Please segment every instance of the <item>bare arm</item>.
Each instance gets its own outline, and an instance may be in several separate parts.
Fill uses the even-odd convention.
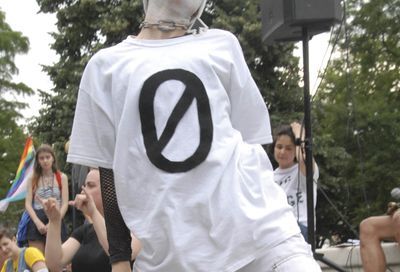
[[[27,193],[25,199],[25,208],[29,215],[31,219],[34,223],[41,234],[45,234],[47,232],[47,228],[45,224],[38,218],[34,210],[32,205],[33,197],[33,192],[32,177],[28,180],[27,189]]]
[[[44,261],[39,261],[35,262],[32,266],[32,268],[31,268],[33,272],[41,272],[48,271],[46,264]]]
[[[109,255],[108,252],[109,248],[108,244],[106,228],[105,221],[103,216],[98,210],[91,195],[87,191],[85,187],[82,187],[82,193],[76,195],[75,200],[70,202],[71,205],[73,205],[85,215],[85,217],[89,219],[93,225],[98,240],[100,244],[103,248],[105,252]]]
[[[99,242],[106,253],[108,256],[109,254],[109,247],[107,238],[107,234],[105,222],[104,218],[97,209],[94,214],[90,217],[96,233]],[[132,252],[131,257],[131,261],[135,260],[136,257],[139,253],[141,249],[141,244],[140,242],[135,236],[131,235],[131,248]],[[121,269],[123,266],[118,265],[116,269]],[[125,271],[123,270],[116,270],[119,271]]]
[[[131,264],[127,261],[112,263],[112,272],[130,272],[132,271],[130,265]]]
[[[131,259],[132,261],[135,260],[141,249],[141,244],[139,240],[132,234],[131,233],[132,240],[131,244],[132,252]]]
[[[69,194],[68,189],[68,179],[67,177],[63,172],[61,182],[62,183],[61,200],[61,208],[60,210],[61,214],[61,218],[65,218],[64,217],[68,209],[68,198]]]
[[[109,247],[107,238],[107,234],[105,222],[103,215],[97,209],[92,196],[88,193],[86,188],[82,186],[82,193],[77,195],[74,201],[70,201],[70,204],[75,206],[78,209],[83,212],[83,213],[93,225],[98,240],[105,252],[109,255]],[[131,245],[132,251],[131,260],[135,259],[141,248],[139,240],[131,234],[132,240]]]
[[[61,214],[58,202],[55,198],[50,198],[46,200],[41,200],[44,210],[46,214],[49,219],[48,230],[46,239],[45,252],[45,257],[47,265],[51,271],[60,271],[64,265],[70,263],[73,257],[79,248],[80,244],[76,239],[70,238],[62,245],[61,238]]]
[[[305,162],[304,160],[306,155],[304,151],[304,147],[305,133],[304,128],[299,123],[295,122],[293,122],[292,124],[291,122],[291,127],[296,139],[300,139],[301,143],[301,145],[296,145],[296,157],[297,161],[299,164],[301,173],[305,176],[306,174],[306,169]],[[315,170],[315,161],[313,157],[313,170]]]
[[[96,211],[91,217],[92,223],[97,237],[100,244],[103,248],[105,252],[109,255],[109,247],[107,237],[107,232],[104,218],[97,209]]]

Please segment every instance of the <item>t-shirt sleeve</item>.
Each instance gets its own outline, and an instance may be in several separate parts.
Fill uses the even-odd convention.
[[[75,239],[76,240],[77,240],[81,245],[84,237],[85,227],[85,225],[83,225],[77,228],[72,232],[70,237]]]
[[[111,82],[110,76],[103,72],[106,65],[101,58],[95,55],[89,62],[84,71],[81,81],[75,112],[67,161],[73,163],[93,167],[99,167],[112,168],[115,143],[114,114],[112,103]]]
[[[36,248],[32,247],[28,247],[25,252],[25,261],[28,266],[28,267],[32,268],[32,267],[36,262],[41,261],[45,261],[45,259],[41,251]]]
[[[271,131],[269,114],[264,100],[251,74],[244,57],[243,52],[238,40],[232,34],[232,53],[233,63],[231,68],[230,83],[228,93],[231,105],[231,121],[234,128],[240,131],[244,140],[245,141],[252,144],[267,144],[272,142],[272,138]]]
[[[5,272],[6,271],[6,267],[8,260],[5,260],[2,267],[1,272]]]

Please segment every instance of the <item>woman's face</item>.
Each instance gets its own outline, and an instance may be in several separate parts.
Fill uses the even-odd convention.
[[[277,138],[275,145],[274,151],[274,155],[275,159],[278,163],[280,168],[283,169],[288,168],[294,165],[295,163],[295,158],[296,146],[288,135],[282,135]]]
[[[97,170],[91,170],[88,174],[85,181],[85,186],[87,193],[91,195],[93,199],[97,209],[102,213],[103,211],[103,207],[101,194],[100,179],[99,171]]]
[[[38,162],[41,168],[46,171],[49,170],[51,170],[54,162],[54,159],[51,153],[47,152],[40,152],[38,155]]]

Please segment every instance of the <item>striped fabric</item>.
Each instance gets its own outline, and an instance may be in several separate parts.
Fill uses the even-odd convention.
[[[21,200],[25,198],[27,190],[27,185],[28,179],[33,172],[33,168],[35,157],[35,152],[32,138],[28,137],[25,144],[24,150],[21,157],[18,169],[17,168],[16,176],[12,183],[11,187],[8,192],[5,198],[0,201],[0,212],[5,212],[10,202]]]

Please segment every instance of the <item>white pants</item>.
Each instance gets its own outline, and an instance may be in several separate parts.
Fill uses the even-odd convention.
[[[244,267],[236,271],[238,272],[320,272],[321,268],[314,259],[312,254],[310,245],[306,243],[302,235],[298,234],[288,239],[272,248],[268,249],[261,257],[256,259]]]

